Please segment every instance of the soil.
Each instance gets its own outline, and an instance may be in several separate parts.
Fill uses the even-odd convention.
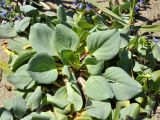
[[[12,88],[12,85],[9,83],[7,81],[4,75],[4,74],[1,73],[3,71],[0,70],[1,75],[0,73],[0,77],[1,78],[0,85],[0,107],[4,106],[3,105],[3,103],[5,99],[9,99],[13,97],[14,95],[13,91],[7,88]],[[7,62],[9,58],[8,56],[3,50],[1,46],[3,42],[6,42],[6,40],[0,39],[0,58],[2,58],[2,62],[3,61]]]
[[[136,19],[137,20],[135,24],[136,25],[151,25],[160,24],[160,0],[150,0],[149,3],[148,2],[145,6],[147,7],[141,8],[141,11],[140,9],[139,14]],[[151,34],[154,36],[160,38],[160,32],[155,32]]]

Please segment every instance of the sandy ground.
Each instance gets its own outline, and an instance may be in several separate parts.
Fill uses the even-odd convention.
[[[6,99],[9,99],[13,97],[13,92],[8,90],[7,91],[7,87],[11,87],[11,84],[8,83],[3,74],[2,75],[2,80],[0,82],[0,107],[4,106],[3,105],[3,101]],[[0,45],[0,57],[1,59],[2,57],[2,60],[7,62],[8,60],[8,56],[2,49]],[[4,40],[1,39],[0,40],[0,44],[1,46],[4,41]]]

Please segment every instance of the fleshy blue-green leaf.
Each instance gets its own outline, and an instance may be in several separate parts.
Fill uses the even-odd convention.
[[[34,7],[30,5],[24,5],[20,7],[20,10],[24,13],[29,16],[34,16],[38,15],[38,13],[37,8]]]
[[[9,41],[8,43],[8,47],[9,49],[17,52],[24,51],[25,51],[25,45],[26,47],[29,43],[27,39],[28,38],[22,37],[18,37],[14,38],[14,39]]]
[[[152,78],[154,82],[153,85],[153,89],[156,90],[160,90],[160,70],[156,70],[158,71],[154,71],[152,74]]]
[[[53,104],[61,108],[64,108],[69,102],[66,97],[66,99],[64,98],[60,98],[53,96],[52,96],[48,94],[46,96],[46,102],[49,103]],[[64,96],[65,98],[65,93]]]
[[[0,120],[13,120],[13,116],[12,115],[8,110],[4,108],[0,108]]]
[[[36,53],[33,51],[27,51],[29,52],[25,52],[17,57],[17,59],[15,59],[15,60],[12,67],[12,71],[16,71],[19,67],[28,62],[28,60]]]
[[[13,27],[12,28],[11,24],[6,24],[4,25],[0,25],[0,39],[11,38],[17,36],[17,34]]]
[[[96,101],[92,100],[88,100],[87,103],[87,107],[86,105],[87,112],[90,116],[95,117],[99,119],[106,119],[109,115],[112,109],[111,108],[111,104],[108,102]]]
[[[20,21],[19,20],[15,21],[14,30],[15,28],[16,32],[21,33],[19,32],[24,32],[27,27],[28,27],[30,23],[30,19],[32,19],[30,17],[26,17]]]
[[[83,100],[80,92],[77,86],[76,85],[76,84],[68,82],[67,81],[67,86],[66,84],[67,89],[68,99],[74,106],[74,111],[78,111],[82,108],[83,102]]]
[[[29,37],[29,41],[33,49],[37,52],[44,52],[49,54],[50,55],[57,56],[57,52],[54,47],[54,34],[55,32],[49,27],[45,24],[37,23],[32,26],[31,27]]]
[[[132,118],[132,120],[137,120],[137,117],[138,117],[140,111],[140,105],[136,103],[133,103],[132,104],[122,109],[120,112],[121,115],[121,119],[124,119],[124,120],[127,119],[129,117],[129,118]],[[127,116],[129,116],[127,117]]]
[[[160,46],[156,44],[152,51],[154,57],[159,63],[160,61]]]
[[[105,77],[109,84],[112,89],[113,92],[117,100],[124,100],[129,99],[133,97],[142,91],[142,88],[140,83],[139,83],[135,80],[130,77],[123,69],[116,67],[111,67],[107,69],[106,70],[103,76]]]
[[[29,107],[32,111],[39,107],[41,101],[43,96],[42,93],[41,88],[42,87],[38,86],[28,99],[27,102],[27,103]]]
[[[65,114],[69,114],[72,110],[73,105],[70,103],[66,106],[67,107],[60,109],[62,108],[54,107],[54,111],[55,110],[60,113]]]
[[[14,116],[18,118],[22,118],[26,112],[27,111],[27,107],[25,101],[22,97],[18,96],[14,98],[13,101],[13,110]]]
[[[109,84],[106,79],[102,76],[90,76],[86,82],[86,92],[87,96],[95,100],[105,100],[109,98],[112,98],[114,96],[111,88]]]
[[[55,28],[55,37],[54,41],[55,40],[54,42],[55,48],[59,51],[57,52],[61,52],[61,50],[69,50],[76,51],[79,43],[79,39],[77,34],[73,31],[64,25],[60,24],[58,24]]]
[[[120,48],[121,39],[120,37],[120,33],[116,30],[107,30],[105,31],[101,31],[95,32],[88,36],[87,41],[87,46],[89,53],[96,57],[99,60],[109,60],[113,58],[117,55]]]
[[[57,10],[57,17],[59,21],[63,23],[67,21],[67,20],[64,8],[62,5],[60,5]]]
[[[87,69],[89,73],[93,75],[97,75],[101,73],[104,67],[104,61],[98,60],[94,59],[96,58],[90,57],[86,57],[85,62],[87,65]]]
[[[29,74],[32,78],[34,80],[39,83],[44,84],[49,84],[53,82],[57,79],[58,75],[58,72],[55,66],[55,62],[53,58],[46,53],[38,53],[34,55],[30,60],[28,64],[28,68],[27,70]]]
[[[35,112],[32,113],[20,120],[57,120],[53,114],[48,112],[43,112],[40,114],[39,114]]]
[[[32,79],[29,75],[26,70],[27,70],[28,65],[27,64],[22,66],[15,72],[15,73],[7,77],[7,80],[12,83],[15,87],[16,88],[21,89],[22,90],[26,88],[32,80]]]

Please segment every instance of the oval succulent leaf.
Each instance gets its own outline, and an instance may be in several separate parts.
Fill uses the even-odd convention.
[[[59,52],[61,52],[61,50],[69,50],[76,51],[79,43],[79,38],[77,34],[69,28],[64,25],[60,24],[58,24],[55,28],[55,37],[54,41],[55,39],[54,43],[55,47],[58,51]]]
[[[114,96],[111,88],[109,84],[103,76],[90,76],[87,81],[86,84],[86,92],[87,96],[95,100],[105,100],[109,98],[112,98]]]
[[[42,99],[42,95],[43,97],[42,93],[41,88],[42,87],[38,86],[28,99],[27,101],[28,105],[32,111],[39,107],[40,103]]]
[[[65,21],[66,23],[67,17],[66,19],[66,14],[63,6],[61,5],[60,5],[57,10],[57,17],[59,21],[64,23]]]
[[[95,117],[99,119],[106,119],[109,115],[111,111],[111,104],[108,102],[96,101],[92,100],[88,100],[86,104],[88,104],[86,106],[87,112],[90,116]]]
[[[2,108],[0,110],[0,120],[13,120],[13,117],[11,113],[9,112],[11,111],[6,110],[8,109]]]
[[[91,54],[97,58],[99,60],[109,60],[113,58],[118,54],[120,47],[121,40],[120,35],[120,34],[117,30],[113,29],[115,30],[111,30],[101,31],[95,32],[88,36],[87,41],[87,47],[90,53]]]
[[[87,67],[88,73],[89,73],[93,75],[97,75],[101,73],[104,67],[104,61],[98,60],[94,59],[96,58],[91,57],[87,57],[85,60],[86,65],[87,63]]]
[[[18,96],[14,98],[13,101],[13,110],[14,116],[18,118],[22,118],[26,112],[27,108],[26,104],[23,98],[19,96]]]
[[[74,106],[74,111],[78,111],[82,108],[83,104],[83,102],[81,94],[77,86],[75,86],[77,85],[69,82],[68,81],[66,86],[67,88],[68,99]]]
[[[26,62],[27,64],[28,60],[37,52],[31,51],[27,51],[29,52],[25,52],[17,57],[14,62],[12,67],[12,71],[15,71]]]
[[[123,69],[116,67],[111,67],[107,69],[106,69],[105,73],[102,75],[105,77],[109,84],[112,89],[113,92],[117,100],[124,100],[129,99],[133,97],[142,91],[142,87],[141,87],[140,83],[139,83],[135,80],[130,77]]]
[[[49,54],[50,55],[57,56],[57,52],[54,48],[54,32],[51,28],[44,24],[38,23],[35,24],[31,27],[29,37],[29,41],[32,46],[33,49],[37,52],[44,52]]]
[[[7,24],[3,25],[0,25],[0,39],[11,38],[17,36],[17,32],[13,29],[15,28],[12,28],[11,24]]]
[[[17,30],[15,31],[19,33],[20,32],[24,32],[27,27],[28,27],[30,23],[30,19],[32,19],[30,17],[26,17],[20,21],[18,20],[19,21],[15,21],[14,29]]]
[[[8,48],[13,51],[17,51],[15,52],[17,53],[25,51],[25,46],[29,45],[29,43],[27,39],[28,38],[22,37],[17,37],[12,40],[8,42]]]
[[[137,120],[138,115],[140,111],[140,105],[136,103],[133,103],[128,106],[122,109],[121,109],[120,113],[121,115],[121,119],[127,119],[127,115],[128,116],[134,120]]]
[[[29,75],[26,70],[27,70],[28,65],[27,64],[22,66],[15,72],[15,73],[7,77],[7,80],[13,84],[17,89],[21,89],[22,90],[26,88],[32,80],[32,79]]]
[[[64,108],[69,102],[68,103],[67,99],[58,98],[54,96],[52,96],[49,94],[47,94],[46,97],[46,102],[49,103],[50,103],[57,106],[61,108]]]
[[[44,84],[49,84],[53,82],[57,79],[58,75],[58,72],[55,66],[55,62],[53,58],[47,54],[45,53],[38,53],[34,55],[30,60],[28,64],[28,68],[27,70],[29,74],[32,78],[34,80],[39,83]]]

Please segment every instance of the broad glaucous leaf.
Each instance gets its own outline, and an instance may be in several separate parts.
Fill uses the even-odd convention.
[[[13,120],[13,117],[11,113],[10,114],[10,110],[9,112],[8,110],[4,108],[0,108],[0,120]]]
[[[64,101],[66,102],[64,103],[69,103],[68,99],[67,101],[68,95],[66,86],[62,86],[64,87],[59,88],[54,95],[54,97],[61,99]]]
[[[76,51],[79,43],[79,39],[77,34],[69,28],[64,25],[60,24],[58,24],[55,28],[55,34],[54,43],[55,47],[59,53],[60,52],[63,50],[69,50]]]
[[[67,115],[60,113],[58,111],[57,112],[55,108],[54,110],[54,114],[57,120],[68,120]]]
[[[120,114],[121,119],[125,119],[124,120],[128,118],[132,119],[133,120],[137,120],[138,114],[139,116],[140,109],[140,105],[136,103],[133,103],[128,106],[122,109],[121,110],[120,112],[121,116]]]
[[[43,96],[41,89],[41,88],[39,85],[27,100],[27,103],[29,107],[32,111],[39,107],[41,101]]]
[[[26,17],[20,21],[19,20],[15,21],[14,28],[16,31],[16,32],[21,33],[19,32],[24,32],[29,25],[30,23],[30,19],[32,18],[28,17]]]
[[[64,65],[62,69],[62,71],[63,75],[68,76],[66,77],[71,78],[71,73],[70,75],[69,67],[66,65]]]
[[[160,49],[159,45],[156,44],[152,51],[154,57],[159,63],[160,61]]]
[[[32,46],[33,49],[37,52],[44,52],[50,54],[48,55],[56,56],[58,55],[56,49],[54,47],[54,32],[55,34],[54,30],[53,30],[45,24],[37,23],[32,26],[31,27],[29,37],[29,41]],[[61,38],[65,38],[63,37],[61,36]]]
[[[24,5],[20,7],[20,10],[27,15],[32,17],[38,15],[38,13],[37,8],[34,7],[30,5]]]
[[[152,74],[152,78],[154,83],[153,84],[153,89],[157,91],[158,90],[160,90],[160,70],[156,70],[158,71],[154,71]]]
[[[49,94],[46,95],[46,100],[45,101],[46,103],[50,103],[55,105],[61,108],[64,108],[69,102],[67,99],[66,97],[66,99],[62,98],[57,98],[59,97],[52,96]],[[65,98],[65,93],[64,96]]]
[[[32,113],[20,120],[57,120],[54,116],[54,115],[50,113],[50,114],[45,113],[41,114],[43,113],[39,114],[35,112],[32,112]]]
[[[63,6],[61,5],[60,5],[57,10],[57,17],[59,21],[63,23],[66,22],[67,18],[66,20],[66,14]]]
[[[69,103],[66,107],[61,109],[62,108],[54,107],[54,111],[55,110],[60,113],[64,114],[68,114],[72,111],[72,107],[73,107],[72,103]]]
[[[32,113],[32,120],[57,120],[54,118],[52,119],[52,117],[48,115],[44,115],[36,113]]]
[[[25,51],[25,45],[26,47],[29,43],[27,39],[28,38],[22,37],[16,37],[15,39],[14,37],[12,41],[11,39],[8,43],[8,48],[13,51],[20,52],[21,51]]]
[[[100,119],[106,119],[109,115],[112,109],[111,108],[111,104],[107,101],[102,101],[104,102],[101,101],[87,100],[86,107],[87,112],[90,116]]]
[[[18,96],[14,98],[13,101],[13,112],[14,116],[18,118],[22,118],[26,112],[27,111],[27,107],[25,101],[22,97]]]
[[[32,78],[32,79],[41,84],[49,84],[53,82],[57,79],[58,75],[58,72],[56,68],[54,59],[46,53],[38,53],[34,55],[30,60],[28,64],[28,68],[27,70],[29,74]]]
[[[100,31],[92,33],[92,34],[88,36],[87,41],[87,46],[89,53],[96,57],[99,60],[109,60],[113,58],[118,54],[120,47],[121,40],[120,35],[120,34],[117,30],[113,29],[113,30]]]
[[[11,38],[17,36],[17,34],[13,27],[12,28],[11,24],[7,23],[8,24],[0,25],[0,39]]]
[[[29,60],[36,52],[32,51],[28,51],[26,52],[25,52],[18,56],[15,60],[12,66],[11,67],[12,71],[16,71],[19,67],[28,62]]]
[[[15,88],[23,90],[27,87],[32,80],[32,79],[29,75],[26,70],[27,70],[28,65],[27,64],[22,66],[15,72],[15,73],[7,77],[7,80],[15,86]]]
[[[128,34],[130,30],[130,26],[127,26],[122,29],[119,29],[120,34],[121,38],[121,43],[120,48],[123,48],[127,46],[130,38],[128,35]]]
[[[107,80],[109,84],[112,89],[113,92],[117,100],[124,100],[129,99],[133,97],[142,91],[142,88],[140,83],[139,83],[135,80],[130,77],[123,69],[116,67],[111,67],[107,69],[106,69],[105,73],[102,75],[106,78],[106,82]]]
[[[129,51],[125,49],[120,49],[119,54],[119,61],[117,61],[118,68],[119,67],[120,67],[128,73],[130,74],[131,70],[133,66],[132,61],[132,53]]]
[[[133,68],[134,73],[135,72],[141,72],[142,70],[142,65],[138,62],[136,60]]]
[[[102,76],[90,76],[86,82],[86,87],[85,89],[87,96],[95,100],[104,100],[109,98],[113,98],[113,96],[114,96],[111,88],[109,84],[106,79]]]
[[[85,62],[87,66],[88,73],[92,74],[93,75],[97,75],[101,73],[104,67],[104,61],[100,60],[96,60],[96,58],[92,57],[86,57],[85,60]]]
[[[11,110],[13,107],[13,99],[15,98],[12,98],[5,100],[3,104],[3,106],[6,108],[4,109]]]
[[[66,88],[67,88],[68,101],[70,101],[74,106],[74,111],[78,111],[82,108],[83,104],[83,101],[80,91],[75,83],[73,83],[67,82]]]

